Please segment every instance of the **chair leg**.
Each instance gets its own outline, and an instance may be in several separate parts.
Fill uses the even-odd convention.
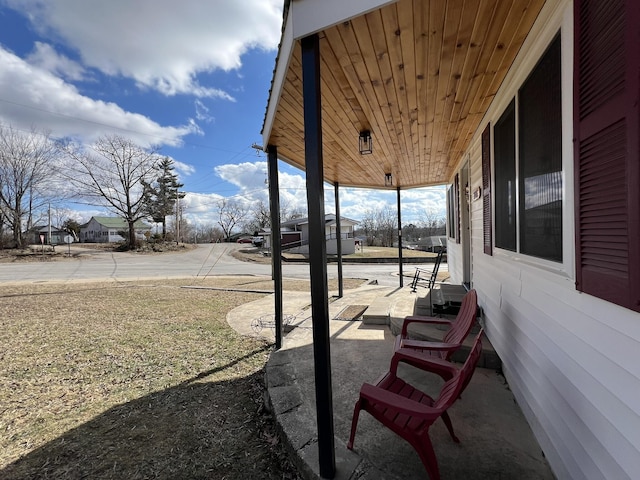
[[[427,432],[414,444],[412,443],[418,454],[428,474],[430,480],[440,480],[440,477],[438,465],[432,443]]]
[[[433,292],[433,288],[432,285],[429,289],[429,299],[430,303],[429,307],[430,311],[429,315],[432,316],[433,316],[433,301],[432,296]]]
[[[357,427],[358,420],[361,407],[361,400],[359,399],[355,404],[350,435],[349,442],[348,440],[347,447],[349,450],[353,450],[353,444]]]
[[[460,442],[459,438],[455,435],[453,428],[452,423],[447,411],[445,411],[441,416],[441,417],[447,428],[452,438],[456,443],[460,443]]]

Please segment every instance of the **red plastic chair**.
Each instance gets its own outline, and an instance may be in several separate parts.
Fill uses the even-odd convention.
[[[472,288],[463,298],[460,309],[454,321],[441,318],[422,316],[411,316],[405,317],[401,333],[397,336],[395,344],[395,352],[402,348],[409,348],[416,349],[428,355],[445,360],[449,360],[452,354],[459,349],[471,330],[476,320],[477,312],[477,294]],[[445,333],[441,342],[435,342],[420,340],[413,340],[408,338],[408,326],[413,323],[449,325],[449,329]]]
[[[471,351],[461,369],[454,369],[452,378],[445,382],[437,398],[433,398],[397,377],[395,372],[389,371],[374,385],[366,383],[361,387],[360,396],[355,405],[350,436],[347,447],[352,450],[360,411],[365,410],[385,426],[410,443],[417,452],[431,480],[440,480],[440,475],[436,457],[428,431],[430,427],[438,418],[442,418],[454,442],[459,443],[459,438],[455,435],[447,409],[455,402],[469,382],[480,357],[482,349],[481,337],[483,333],[482,328],[475,340]],[[414,355],[411,360],[413,365],[420,368],[421,363],[427,371],[431,361]]]

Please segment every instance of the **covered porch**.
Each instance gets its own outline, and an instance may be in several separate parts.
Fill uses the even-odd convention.
[[[351,305],[373,306],[381,299],[386,299],[387,313],[392,319],[408,315],[417,295],[404,289],[374,285],[364,285],[356,289],[347,290],[341,299],[331,292],[329,329],[331,342],[335,436],[336,479],[425,479],[426,473],[418,456],[410,445],[367,415],[361,415],[353,451],[346,448],[354,405],[362,382],[373,382],[388,369],[394,338],[388,325],[366,324],[360,320],[348,321],[340,319],[341,312]],[[480,363],[467,389],[451,411],[453,426],[462,443],[457,444],[452,441],[440,419],[430,430],[443,479],[472,478],[509,478],[525,480],[541,480],[554,478],[541,450],[505,381],[488,358]],[[302,292],[286,292],[284,311],[288,322],[282,348],[272,354],[267,364],[266,383],[270,406],[283,437],[305,479],[320,478],[314,393],[313,328],[309,306],[310,294]],[[241,306],[230,312],[227,318],[230,325],[244,335],[258,335],[270,342],[274,340],[274,327],[266,322],[261,329],[255,329],[255,319],[265,318],[265,312],[273,313],[273,297],[269,296]],[[440,378],[405,365],[401,373],[408,381],[432,394],[436,393],[442,384]]]
[[[400,252],[402,248],[400,190],[451,183],[455,176],[457,189],[448,210],[460,210],[466,180],[455,175],[460,162],[523,43],[545,4],[543,0],[486,2],[399,0],[363,0],[355,2],[299,0],[285,1],[283,31],[262,133],[269,166],[273,236],[279,238],[277,161],[281,160],[306,171],[310,237],[311,311],[310,323],[314,360],[315,398],[319,475],[329,479],[336,476],[333,377],[337,371],[332,362],[331,344],[336,342],[331,330],[326,271],[326,247],[321,240],[324,226],[324,182],[333,185],[338,218],[340,187],[347,186],[395,190],[398,194],[398,232]],[[273,255],[276,285],[275,318],[283,318],[279,255]],[[450,222],[449,233],[456,243],[469,242],[468,233]],[[383,347],[375,356],[387,365],[392,351]],[[464,282],[470,282],[470,258],[466,258]],[[282,329],[276,325],[276,345],[282,346]],[[400,275],[402,279],[402,257],[400,253]]]
[[[400,191],[420,186],[447,184],[447,259],[452,282],[469,285],[477,291],[482,323],[502,362],[504,375],[557,478],[635,478],[640,470],[640,422],[638,350],[640,346],[640,149],[640,35],[640,7],[633,0],[433,0],[293,0],[285,2],[283,32],[262,132],[269,161],[272,225],[278,229],[278,160],[305,169],[311,238],[310,263],[316,423],[320,476],[332,479],[336,474],[336,437],[333,347],[323,232],[325,183],[333,186],[338,217],[341,186],[389,189],[398,193],[399,274],[402,280],[402,228]],[[282,316],[279,256],[274,254],[275,316]],[[276,345],[282,347],[282,335],[276,327]]]

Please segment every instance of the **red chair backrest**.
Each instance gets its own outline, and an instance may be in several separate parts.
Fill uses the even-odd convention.
[[[464,296],[462,302],[460,310],[454,322],[452,322],[452,326],[446,333],[443,338],[443,342],[447,343],[460,344],[462,343],[469,333],[476,319],[477,309],[477,295],[476,291],[472,289]]]
[[[481,338],[483,334],[482,327],[475,340],[468,357],[460,370],[449,380],[444,384],[440,392],[439,396],[434,403],[434,407],[440,409],[445,410],[454,403],[468,384],[474,372],[481,355],[482,349],[482,345]]]

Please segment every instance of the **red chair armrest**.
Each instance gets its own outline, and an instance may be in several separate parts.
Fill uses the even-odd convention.
[[[450,379],[458,372],[459,368],[450,362],[436,357],[427,356],[421,352],[411,348],[401,348],[394,353],[391,361],[390,372],[395,375],[397,374],[397,367],[400,362],[409,364],[414,367],[432,373],[434,373],[446,380]]]
[[[360,393],[360,397],[366,400],[394,411],[398,413],[425,418],[437,418],[441,413],[441,409],[436,409],[381,388],[364,382],[361,388]]]
[[[401,336],[404,338],[407,334],[407,328],[410,323],[437,324],[444,325],[451,325],[452,321],[447,319],[425,316],[408,316],[404,318]]]
[[[423,349],[441,351],[448,351],[455,350],[459,349],[461,345],[456,343],[451,343],[435,342],[419,340],[401,339],[399,346],[400,348],[404,348]]]

